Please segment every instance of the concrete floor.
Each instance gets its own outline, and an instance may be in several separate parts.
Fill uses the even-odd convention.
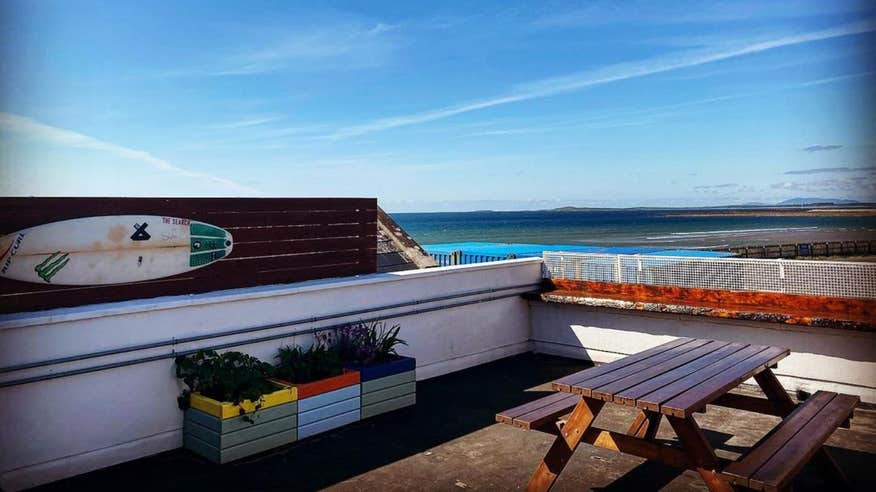
[[[588,366],[585,362],[549,356],[525,354],[419,383],[417,406],[370,419],[269,452],[223,466],[213,465],[182,449],[153,456],[52,484],[45,490],[206,490],[303,490],[326,489],[341,491],[364,490],[521,490],[553,440],[552,436],[493,423],[495,413],[544,395],[550,381]],[[600,448],[582,444],[552,490],[707,490],[696,472],[678,470]],[[850,430],[839,429],[828,442],[838,463],[859,490],[876,490],[876,481],[871,473],[876,463],[876,412],[858,409]],[[778,418],[709,406],[708,413],[696,416],[720,456],[733,459],[778,423]],[[601,427],[624,432],[635,415],[634,410],[607,404],[595,424]],[[823,482],[818,468],[808,465],[795,484],[795,491],[834,488]],[[674,439],[670,426],[664,420],[657,438]]]

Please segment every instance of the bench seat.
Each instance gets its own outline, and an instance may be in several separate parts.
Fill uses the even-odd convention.
[[[512,425],[529,430],[542,428],[547,425],[554,424],[558,418],[571,412],[580,399],[579,395],[560,392],[556,392],[547,396],[496,414],[496,421]]]
[[[757,490],[774,491],[787,489],[794,477],[822,446],[835,430],[851,417],[860,397],[824,391],[819,391],[802,403],[773,430],[738,460],[725,468],[720,474],[721,478],[734,484]]]

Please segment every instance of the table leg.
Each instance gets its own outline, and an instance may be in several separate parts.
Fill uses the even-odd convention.
[[[768,368],[755,376],[756,381],[774,407],[781,415],[784,418],[793,411],[796,406],[771,369]],[[821,468],[828,473],[833,475],[836,480],[850,488],[850,483],[844,473],[838,466],[828,450],[823,445],[813,457],[813,461]]]
[[[591,425],[604,405],[604,401],[582,397],[579,401],[541,463],[532,476],[527,486],[527,491],[546,491],[550,489],[574,452],[584,434]]]
[[[696,464],[697,470],[705,482],[710,491],[732,492],[733,488],[729,483],[719,478],[717,471],[719,464],[713,449],[692,416],[683,418],[667,416],[668,421],[673,428],[690,459]]]
[[[658,430],[661,416],[661,414],[644,410],[639,412],[636,418],[625,434],[649,440],[653,440]]]

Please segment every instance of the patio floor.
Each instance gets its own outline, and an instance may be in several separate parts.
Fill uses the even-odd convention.
[[[45,490],[219,490],[440,490],[495,490],[522,489],[553,439],[550,435],[493,423],[495,413],[544,395],[549,381],[589,366],[583,361],[527,353],[419,383],[417,406],[377,417],[269,452],[219,467],[181,449],[130,462],[51,484]],[[581,445],[553,490],[707,490],[696,472],[678,470],[600,448]],[[872,471],[876,462],[876,411],[857,409],[851,430],[839,429],[828,442],[839,465],[860,490],[876,490]],[[708,412],[696,418],[722,457],[736,457],[775,425],[779,418],[710,406]],[[607,404],[595,425],[623,432],[635,416],[635,411]],[[828,489],[817,468],[808,465],[795,484],[797,491]],[[664,420],[657,438],[674,439],[670,426]]]

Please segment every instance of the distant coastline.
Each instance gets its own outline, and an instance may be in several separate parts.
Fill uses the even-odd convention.
[[[807,217],[816,216],[839,217],[876,217],[876,208],[849,208],[814,208],[810,209],[790,208],[772,208],[737,210],[707,210],[676,212],[671,212],[663,215],[667,217],[716,217],[720,216],[727,217]]]

